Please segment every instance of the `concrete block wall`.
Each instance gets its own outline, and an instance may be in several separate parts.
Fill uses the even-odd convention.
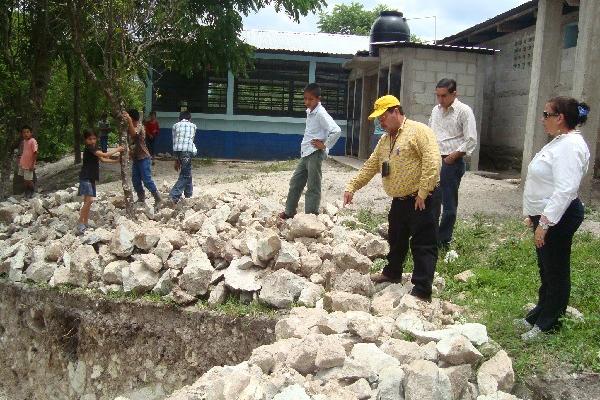
[[[437,104],[435,96],[435,87],[438,81],[444,78],[452,78],[457,81],[459,96],[462,101],[474,108],[476,92],[477,54],[462,52],[425,49],[414,49],[403,48],[399,49],[381,49],[381,66],[384,67],[402,62],[404,71],[403,88],[404,97],[401,101],[408,117],[423,123],[428,123],[432,108]],[[409,90],[405,88],[409,85]]]
[[[531,76],[531,66],[522,67],[522,60],[515,60],[515,50],[517,41],[527,40],[535,34],[535,26],[524,29],[481,44],[482,47],[494,48],[500,51],[493,56],[493,60],[486,69],[484,92],[485,103],[489,105],[484,107],[483,124],[481,143],[483,147],[494,148],[494,152],[505,152],[520,156],[523,150]],[[560,81],[556,83],[556,89],[557,95],[571,95],[576,47],[562,50]],[[576,17],[572,15],[565,15],[563,21],[563,31],[566,24],[576,21]],[[521,66],[514,67],[520,62]]]

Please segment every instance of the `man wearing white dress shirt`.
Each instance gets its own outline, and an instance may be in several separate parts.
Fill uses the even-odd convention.
[[[442,191],[442,203],[443,209],[439,227],[438,246],[447,248],[451,242],[457,213],[458,199],[458,191],[462,177],[465,172],[465,163],[463,158],[471,154],[477,145],[477,134],[475,117],[471,108],[457,99],[457,87],[455,79],[445,79],[439,81],[436,87],[436,97],[439,104],[434,107],[429,121],[429,125],[436,135],[442,158],[442,164],[440,176],[440,184]]]

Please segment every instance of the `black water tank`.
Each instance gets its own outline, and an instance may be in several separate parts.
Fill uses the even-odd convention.
[[[410,29],[402,12],[396,11],[382,11],[372,26],[370,36],[370,43],[378,42],[399,41],[410,41]],[[378,47],[371,44],[370,49],[370,56],[378,56]]]

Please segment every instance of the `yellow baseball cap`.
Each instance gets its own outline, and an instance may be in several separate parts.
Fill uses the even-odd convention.
[[[377,99],[374,104],[374,111],[369,115],[368,120],[372,120],[382,115],[388,109],[395,106],[400,106],[400,101],[395,96],[391,95],[386,95]]]

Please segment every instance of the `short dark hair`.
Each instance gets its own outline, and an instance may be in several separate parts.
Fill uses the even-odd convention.
[[[436,88],[446,88],[450,94],[456,92],[457,88],[457,84],[455,80],[453,79],[447,78],[443,78],[437,83]]]
[[[20,132],[21,132],[25,130],[29,130],[29,131],[33,132],[33,130],[31,126],[27,124],[25,124],[21,127]]]
[[[83,138],[86,139],[92,136],[96,136],[97,138],[97,134],[94,130],[90,129],[85,129],[83,132]]]
[[[186,120],[191,120],[191,113],[188,111],[181,111],[179,115],[179,119],[180,121],[185,119]]]
[[[135,121],[139,121],[140,117],[140,114],[138,110],[133,108],[131,110],[130,108],[127,112],[134,122]]]
[[[151,111],[149,114],[150,116],[155,115],[156,117],[156,111]]]
[[[585,102],[581,102],[571,97],[563,96],[552,97],[548,102],[555,113],[562,114],[564,115],[566,123],[569,129],[573,129],[579,125],[583,125],[587,120],[587,118],[590,108]]]
[[[398,109],[398,110],[401,115],[405,115],[402,106],[396,106],[390,107],[385,111],[388,112],[393,112],[394,109]]]
[[[316,83],[309,83],[304,89],[304,93],[309,93],[316,97],[320,98],[321,96],[321,90],[320,86]]]

